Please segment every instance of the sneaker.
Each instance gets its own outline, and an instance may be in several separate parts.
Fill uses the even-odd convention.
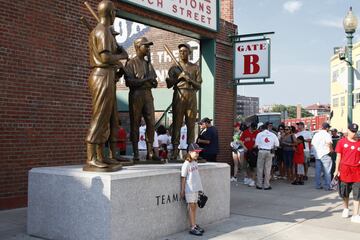
[[[264,190],[271,190],[272,189],[271,185],[270,187],[264,188]]]
[[[203,235],[200,230],[195,227],[193,228],[189,231],[190,234],[198,236],[202,236]]]
[[[294,181],[290,184],[295,185],[299,185],[299,182],[298,181]]]
[[[343,209],[342,216],[342,218],[348,218],[349,216],[349,210],[350,209],[347,208]]]
[[[255,181],[251,179],[250,180],[248,184],[249,187],[255,187]]]
[[[245,177],[243,181],[243,184],[246,185],[251,184],[249,183],[253,180],[252,179]]]
[[[202,233],[204,233],[205,232],[203,228],[202,228],[198,225],[196,223],[195,228],[197,229]]]
[[[355,215],[351,217],[351,222],[356,223],[360,223],[360,215]]]
[[[262,190],[262,187],[260,187],[256,185],[256,189],[261,190]]]
[[[298,184],[299,185],[304,185],[304,182],[303,181],[299,181]]]
[[[237,178],[235,177],[231,177],[230,181],[232,182],[236,182],[237,180]]]

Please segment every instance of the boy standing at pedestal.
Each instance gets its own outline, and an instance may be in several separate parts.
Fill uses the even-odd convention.
[[[189,233],[193,235],[201,236],[204,232],[204,231],[200,226],[196,224],[196,215],[197,203],[200,191],[203,191],[200,175],[198,169],[197,159],[199,155],[199,153],[202,149],[195,143],[190,143],[188,149],[188,153],[185,158],[185,160],[182,166],[181,173],[181,191],[180,195],[183,199],[185,195],[185,197],[187,204],[188,202],[189,219],[191,227]]]

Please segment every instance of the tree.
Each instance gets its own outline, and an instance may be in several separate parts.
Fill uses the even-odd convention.
[[[285,112],[286,110],[287,112],[287,117],[290,118],[296,118],[296,111],[297,107],[292,105],[285,106],[285,105],[280,104],[276,104],[272,106],[271,111],[274,112],[280,112],[284,114]],[[314,115],[312,114],[303,108],[301,108],[301,117],[310,117]]]

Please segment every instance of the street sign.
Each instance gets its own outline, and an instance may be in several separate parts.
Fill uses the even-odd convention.
[[[270,78],[270,55],[271,43],[270,38],[266,38],[265,35],[274,34],[274,32],[267,32],[263,33],[257,33],[241,35],[231,36],[233,40],[234,46],[234,85],[247,85],[270,84],[275,83],[271,81],[266,81],[266,79]],[[262,81],[258,81],[257,79],[262,79]]]
[[[270,78],[270,39],[264,39],[262,40],[258,40],[240,41],[235,44],[235,79],[240,79],[263,78]]]
[[[164,0],[119,0],[136,6],[162,14],[172,18],[202,27],[210,30],[216,32],[218,31],[219,13],[219,7],[220,1],[212,0]]]

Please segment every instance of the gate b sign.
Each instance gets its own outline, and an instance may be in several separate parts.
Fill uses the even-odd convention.
[[[240,41],[235,44],[235,79],[241,79],[270,78],[270,39],[262,39],[260,40],[256,40]]]

